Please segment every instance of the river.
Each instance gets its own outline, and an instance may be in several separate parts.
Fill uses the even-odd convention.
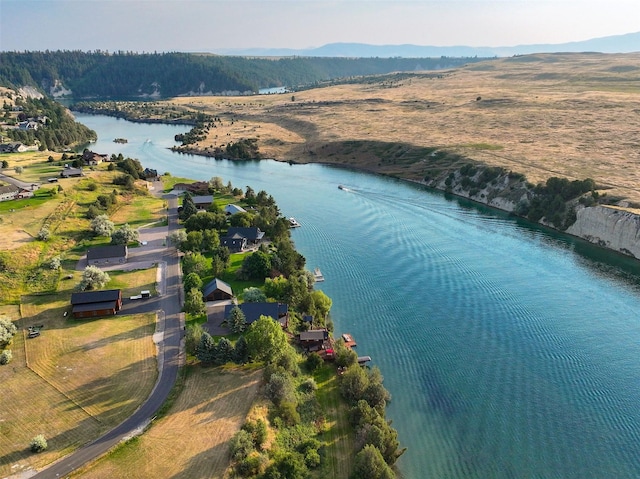
[[[338,333],[351,332],[357,341],[359,355],[371,355],[393,397],[387,413],[407,450],[397,464],[406,479],[437,478],[639,478],[640,470],[640,268],[635,261],[471,203],[393,179],[319,165],[293,165],[271,161],[234,162],[172,153],[173,137],[186,127],[136,124],[108,117],[76,114],[78,120],[98,132],[99,140],[91,149],[100,153],[122,153],[162,172],[205,181],[216,175],[243,189],[247,186],[273,194],[284,216],[294,216],[303,226],[291,232],[298,250],[305,255],[309,269],[320,267],[327,281],[317,285],[333,299],[332,316]],[[117,136],[129,139],[127,144],[112,143]]]

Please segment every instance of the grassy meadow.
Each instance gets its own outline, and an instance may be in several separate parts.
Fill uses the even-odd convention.
[[[223,478],[229,464],[229,453],[228,442],[244,422],[258,391],[262,372],[254,370],[244,371],[239,368],[205,368],[189,365],[183,389],[164,416],[156,421],[143,435],[121,446],[94,464],[71,476],[93,479],[123,477],[146,479],[152,477],[195,478]]]
[[[502,167],[524,174],[533,184],[554,176],[576,179],[592,178],[611,195],[620,196],[640,205],[637,132],[640,126],[638,113],[640,54],[540,54],[487,60],[454,70],[369,77],[352,83],[311,89],[288,94],[247,97],[184,97],[173,99],[169,103],[205,111],[222,119],[195,148],[207,154],[213,148],[241,138],[257,138],[260,151],[264,157],[297,162],[319,162],[346,165],[413,180],[471,161]]]
[[[14,357],[9,365],[0,367],[0,380],[3,395],[0,416],[0,476],[4,477],[32,467],[38,468],[56,460],[115,426],[131,414],[150,393],[157,376],[156,348],[152,340],[155,324],[155,314],[110,317],[89,321],[75,321],[62,313],[69,309],[68,302],[56,295],[24,297],[20,308],[21,318],[15,323],[19,330],[10,347]],[[45,434],[49,446],[48,451],[35,455],[28,450],[29,442],[36,434]],[[32,325],[44,326],[40,337],[28,339],[26,328]]]

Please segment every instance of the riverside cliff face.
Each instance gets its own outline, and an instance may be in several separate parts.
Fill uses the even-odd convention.
[[[575,208],[576,221],[564,231],[574,236],[579,237],[604,248],[612,250],[640,259],[640,215],[618,208],[607,206],[599,206],[584,207],[574,202],[571,208]],[[481,169],[471,177],[468,177],[465,185],[465,177],[458,171],[424,184],[509,212],[516,213],[520,204],[530,202],[535,195],[531,188],[522,177],[506,174],[502,174],[494,178],[490,182],[481,183]],[[555,227],[543,218],[539,222],[551,228]]]
[[[566,232],[585,239],[600,246],[620,252],[640,259],[640,216],[631,212],[604,206],[584,207],[577,211],[577,221],[568,228]]]

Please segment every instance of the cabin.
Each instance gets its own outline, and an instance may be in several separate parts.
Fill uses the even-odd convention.
[[[217,278],[216,278],[203,287],[203,294],[205,301],[214,301],[229,300],[233,298],[233,292],[231,286],[223,281]]]
[[[103,316],[115,315],[122,308],[122,293],[120,289],[114,290],[89,291],[72,293],[71,297],[72,313],[74,318],[78,319],[91,318]]]
[[[299,333],[299,344],[308,352],[316,352],[330,347],[329,338],[329,334],[327,329],[319,329],[315,330],[310,330]]]
[[[247,246],[247,239],[239,234],[236,234],[232,236],[225,236],[220,238],[220,245],[228,248],[230,252],[235,252],[233,253],[241,252],[245,250]]]
[[[109,245],[105,246],[99,246],[91,248],[87,251],[87,265],[102,266],[107,265],[122,264],[126,263],[128,256],[128,249],[126,245]]]
[[[284,303],[270,302],[260,302],[256,303],[243,303],[238,306],[245,316],[247,324],[251,324],[262,316],[272,317],[276,321],[285,329],[288,325],[288,304]],[[225,306],[224,318],[228,318],[232,308],[237,306],[233,304]]]

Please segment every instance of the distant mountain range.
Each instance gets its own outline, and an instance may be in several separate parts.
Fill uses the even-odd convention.
[[[506,57],[515,55],[536,53],[579,52],[620,53],[640,52],[640,32],[610,36],[581,41],[558,44],[541,44],[498,47],[442,46],[423,46],[407,44],[401,45],[375,45],[355,43],[331,43],[318,48],[302,49],[268,48],[229,49],[218,49],[210,52],[222,55],[279,57],[301,56],[316,57],[387,58],[399,57],[406,58],[459,57]]]

